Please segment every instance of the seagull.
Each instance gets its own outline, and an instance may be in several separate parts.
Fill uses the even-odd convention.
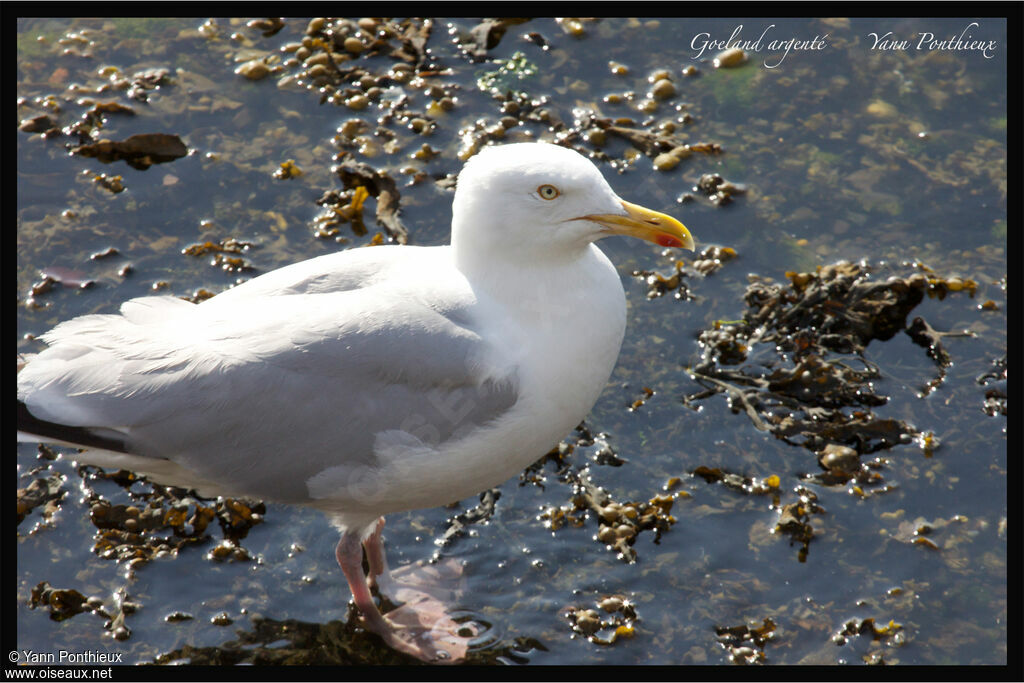
[[[117,314],[87,314],[62,323],[40,337],[48,347],[28,359],[18,372],[19,440],[54,443],[83,449],[76,461],[133,471],[159,483],[193,489],[203,496],[245,496],[320,509],[342,534],[335,553],[365,626],[396,650],[430,662],[458,661],[469,639],[450,630],[454,621],[408,609],[401,619],[380,613],[370,589],[388,576],[381,536],[386,513],[439,506],[468,497],[508,480],[549,450],[587,415],[607,383],[618,356],[626,327],[626,298],[616,268],[594,242],[610,235],[634,236],[667,247],[695,248],[690,232],[675,218],[621,200],[591,161],[570,148],[539,142],[488,146],[468,161],[457,179],[449,246],[382,245],[320,256],[266,273],[197,304],[169,296],[138,297],[122,304]]]

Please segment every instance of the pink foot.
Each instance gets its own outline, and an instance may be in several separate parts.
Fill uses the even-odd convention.
[[[336,556],[349,584],[355,602],[362,615],[365,627],[379,636],[392,648],[428,662],[441,663],[456,663],[464,659],[470,643],[479,631],[471,624],[458,624],[448,615],[445,605],[459,594],[458,586],[462,568],[453,561],[440,565],[411,565],[390,573],[386,571],[380,539],[381,522],[365,543],[372,575],[379,569],[376,581],[382,593],[404,604],[383,616],[374,602],[362,569],[362,545],[357,534],[347,531],[338,544]]]
[[[385,619],[402,629],[423,634],[429,638],[433,647],[443,651],[442,660],[453,663],[465,658],[470,643],[479,633],[479,629],[472,623],[458,624],[449,614],[446,606],[455,602],[461,593],[462,567],[452,559],[446,562],[432,565],[423,563],[408,565],[378,577],[378,587],[382,594],[405,604],[383,615]]]

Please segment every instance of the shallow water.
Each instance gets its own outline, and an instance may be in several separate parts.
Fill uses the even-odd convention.
[[[485,61],[473,62],[458,46],[475,22],[437,19],[427,42],[439,72],[425,83],[458,88],[454,110],[434,113],[434,134],[424,136],[393,120],[394,151],[370,135],[357,159],[388,170],[402,192],[401,214],[414,244],[446,243],[452,193],[432,180],[459,171],[458,146],[501,117],[501,103],[477,89],[477,79],[520,51],[538,72],[513,84],[545,104],[569,129],[588,116],[628,117],[646,131],[673,120],[687,141],[721,144],[722,154],[695,154],[665,173],[623,140],[609,136],[601,168],[621,197],[680,217],[702,245],[730,246],[740,255],[711,276],[687,278],[693,299],[649,298],[638,269],[669,272],[679,255],[636,240],[606,240],[600,245],[620,269],[630,305],[630,321],[618,368],[586,423],[625,463],[591,462],[590,477],[619,501],[649,500],[674,476],[681,479],[672,512],[677,521],[656,540],[649,530],[636,537],[637,562],[628,564],[595,539],[599,525],[591,513],[581,527],[545,528],[542,512],[570,504],[574,491],[549,460],[531,477],[505,483],[492,517],[440,548],[447,519],[478,502],[390,516],[385,533],[392,567],[437,556],[465,564],[460,612],[489,625],[473,661],[542,664],[716,664],[734,661],[715,629],[774,623],[770,639],[744,642],[763,663],[1002,664],[1006,662],[1007,574],[1006,416],[984,413],[985,391],[1006,383],[978,381],[1006,351],[1006,21],[985,18],[967,32],[996,44],[991,59],[973,50],[872,50],[872,34],[958,36],[971,20],[605,20],[584,23],[577,38],[548,18],[511,26]],[[45,19],[18,21],[19,121],[46,112],[67,127],[96,101],[130,104],[135,116],[107,116],[100,136],[118,141],[137,133],[176,133],[194,152],[144,171],[67,153],[72,137],[18,134],[18,349],[27,353],[42,347],[30,338],[77,314],[115,311],[121,301],[154,291],[185,297],[332,250],[366,244],[380,231],[369,200],[363,237],[341,224],[342,243],[314,237],[318,197],[342,186],[331,170],[336,130],[351,117],[372,121],[381,111],[323,104],[313,90],[235,76],[236,61],[272,54],[303,36],[307,20],[290,20],[270,38],[238,21]],[[240,542],[254,560],[223,563],[206,558],[223,533],[211,524],[209,540],[135,569],[93,553],[95,532],[70,453],[52,463],[37,461],[33,444],[18,445],[19,488],[53,470],[65,476],[65,497],[48,523],[37,508],[18,527],[17,649],[46,652],[63,649],[123,652],[125,661],[259,661],[262,651],[293,650],[297,661],[406,662],[357,629],[347,587],[333,558],[336,531],[316,512],[274,505]],[[680,399],[701,389],[685,370],[702,354],[696,336],[714,322],[741,319],[749,273],[784,282],[784,272],[862,258],[878,269],[879,280],[925,264],[942,277],[971,278],[978,290],[924,301],[912,312],[940,331],[972,330],[976,336],[943,339],[954,361],[937,390],[920,397],[937,366],[904,334],[870,344],[864,354],[883,371],[874,389],[890,399],[875,414],[904,420],[940,439],[933,453],[912,442],[878,453],[887,491],[860,498],[849,487],[808,484],[801,475],[819,470],[814,454],[758,431],[719,394],[690,409]],[[115,641],[99,616],[87,612],[59,622],[29,604],[32,588],[44,581],[113,603],[122,589],[139,607],[124,619],[131,637]],[[702,33],[724,41],[741,24],[743,37],[806,40],[827,35],[825,49],[780,53],[766,47],[735,69],[716,69],[690,45]],[[632,635],[603,646],[573,632],[566,608],[592,609],[609,594],[632,601],[638,618]],[[770,533],[800,486],[813,491],[820,506],[804,561],[788,535]],[[139,103],[117,90],[95,94],[105,65],[129,75],[145,68],[168,68],[172,80]],[[243,256],[253,270],[228,272],[181,250],[190,244],[231,237],[255,243]],[[698,465],[781,483],[773,496],[748,494],[692,475]],[[711,171],[747,189],[718,207],[692,187]],[[40,270],[69,269],[94,287],[57,286],[26,304]],[[657,69],[669,70],[677,93],[647,112],[637,110]],[[507,132],[505,141],[553,137],[548,124],[529,120]],[[418,112],[430,106],[422,86],[399,84]],[[92,180],[99,173],[121,176],[127,191],[113,194]],[[130,503],[123,489],[106,482],[89,484],[116,503]],[[842,637],[845,624],[869,619],[882,631]],[[290,158],[304,171],[298,178],[276,180],[272,173]],[[577,448],[566,462],[578,472],[599,449]],[[376,74],[394,60],[375,55],[357,60]],[[409,159],[425,142],[441,153],[428,162]],[[935,550],[907,534],[930,524]],[[426,171],[424,181],[409,186],[403,165]],[[626,75],[613,74],[609,61],[629,67]],[[655,393],[632,411],[647,386]],[[118,255],[90,259],[112,245]],[[42,98],[55,93],[57,114]],[[168,623],[175,611],[193,618]],[[224,612],[230,625],[210,621]]]

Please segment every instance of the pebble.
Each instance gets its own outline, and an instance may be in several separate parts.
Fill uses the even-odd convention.
[[[600,627],[600,619],[598,614],[593,610],[583,610],[576,613],[576,624],[580,631],[586,635],[590,635],[596,632]]]
[[[349,98],[345,103],[348,108],[355,110],[361,110],[366,108],[369,103],[369,99],[366,95],[358,94]]]
[[[646,113],[652,113],[657,110],[657,101],[649,99],[645,99],[637,105],[637,109]]]
[[[741,48],[731,48],[718,53],[713,60],[713,64],[715,68],[729,68],[738,66],[745,62],[747,58],[746,54]]]
[[[675,168],[680,161],[690,156],[692,152],[688,146],[683,145],[674,148],[668,152],[660,154],[654,159],[653,164],[656,169],[663,172],[669,171]]]
[[[306,76],[311,79],[315,79],[326,75],[328,71],[326,66],[323,64],[314,64],[306,71]]]
[[[579,37],[583,35],[585,31],[581,22],[575,19],[567,18],[558,23],[564,32],[574,37]]]
[[[349,36],[351,37],[345,38],[344,45],[345,50],[352,54],[359,55],[364,49],[364,44],[357,38]]]
[[[261,60],[251,60],[240,65],[235,71],[236,74],[241,75],[250,80],[260,80],[270,74],[270,68]]]
[[[675,86],[667,79],[663,78],[655,82],[652,89],[652,95],[657,99],[666,99],[676,94]]]
[[[867,113],[880,118],[892,118],[896,116],[898,112],[894,106],[882,100],[873,100],[866,108]]]
[[[218,626],[227,626],[233,623],[233,620],[228,616],[226,612],[221,613],[211,618],[211,623]]]
[[[821,465],[829,469],[836,468],[847,470],[856,468],[859,464],[858,454],[856,450],[846,446],[835,444],[828,444],[819,454]]]
[[[25,132],[42,132],[50,129],[56,127],[55,122],[46,115],[42,115],[24,120],[19,124],[19,129]]]
[[[308,24],[306,30],[306,35],[311,36],[321,32],[326,23],[324,18],[313,18]]]
[[[607,142],[607,134],[604,130],[597,128],[589,130],[585,135],[587,141],[596,146],[604,146]]]
[[[653,167],[660,171],[665,172],[672,170],[677,166],[680,160],[669,152],[660,154],[653,160]]]
[[[311,56],[304,61],[302,66],[308,69],[316,65],[321,65],[326,67],[330,58],[326,52],[318,52]],[[334,56],[340,56],[339,54]]]
[[[424,143],[419,150],[416,151],[412,156],[418,160],[428,161],[439,154],[434,150],[428,144]]]

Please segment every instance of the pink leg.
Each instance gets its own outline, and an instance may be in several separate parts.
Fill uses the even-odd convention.
[[[385,524],[385,518],[381,517],[378,521],[375,529],[371,535],[363,542],[369,566],[369,571],[368,580],[371,586],[377,581],[377,577],[385,576],[387,572],[387,566],[381,539],[382,530]]]
[[[361,613],[367,629],[381,637],[390,647],[425,661],[454,663],[464,658],[469,638],[453,635],[458,626],[442,611],[435,613],[407,605],[392,612],[397,622],[382,615],[374,602],[362,565],[363,549],[358,533],[346,531],[336,547],[336,558],[347,580],[357,607]],[[380,543],[380,531],[383,525],[379,522],[368,546],[371,570],[384,568],[383,550]]]
[[[378,633],[390,631],[391,627],[380,613],[373,600],[362,567],[362,547],[357,534],[350,532],[345,532],[336,548],[336,558],[347,580],[355,602],[371,630]]]

